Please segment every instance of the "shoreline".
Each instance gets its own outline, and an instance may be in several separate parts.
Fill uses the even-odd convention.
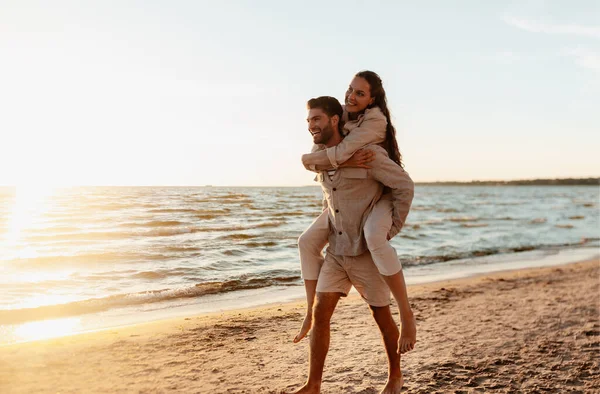
[[[120,329],[125,327],[217,313],[271,306],[275,304],[300,302],[304,302],[304,287],[296,286],[277,286],[212,295],[199,298],[182,299],[175,302],[149,304],[143,311],[137,306],[106,311],[101,313],[94,313],[70,316],[53,319],[37,320],[11,325],[0,326],[0,334],[5,338],[0,340],[0,348],[9,345],[73,335],[78,335],[106,330]],[[559,248],[493,255],[404,268],[407,286],[438,283],[449,280],[476,277],[501,272],[509,272],[539,267],[551,267],[600,257],[600,250],[596,247],[581,247],[577,248]],[[42,331],[38,330],[48,321],[53,329]],[[353,288],[350,294],[357,294]]]
[[[548,390],[587,393],[600,388],[600,305],[591,303],[590,295],[600,292],[600,259],[596,259],[548,267],[513,270],[418,285],[409,285],[409,297],[417,318],[419,341],[415,350],[402,358],[402,368],[409,392],[429,393],[460,389],[490,392],[536,392]],[[290,343],[301,323],[305,307],[304,302],[288,302],[177,318],[51,339],[0,346],[0,391],[8,393],[124,392],[273,393],[290,392],[306,379],[308,340],[296,345]],[[355,294],[341,301],[332,322],[332,344],[325,369],[323,393],[371,393],[383,387],[387,369],[380,338],[364,302]]]

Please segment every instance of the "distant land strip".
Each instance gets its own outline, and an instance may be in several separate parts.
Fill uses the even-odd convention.
[[[560,186],[578,186],[582,185],[593,186],[600,186],[600,178],[566,178],[562,179],[544,179],[522,180],[500,181],[479,181],[461,182],[451,181],[429,182],[416,182],[417,185],[435,185],[446,186],[450,185],[465,186],[523,186],[532,185],[539,186],[537,185]]]

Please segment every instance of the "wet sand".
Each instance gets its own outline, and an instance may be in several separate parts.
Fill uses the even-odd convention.
[[[402,358],[405,387],[403,392],[418,393],[593,393],[600,392],[600,259],[556,267],[511,271],[409,287],[409,295],[417,318],[419,341],[415,350]],[[176,319],[54,339],[0,347],[0,393],[288,393],[301,386],[307,375],[308,340],[293,345],[292,340],[303,319],[303,302],[277,305]],[[342,300],[333,316],[331,346],[324,373],[323,393],[378,393],[386,381],[387,365],[380,336],[368,308],[355,294]]]

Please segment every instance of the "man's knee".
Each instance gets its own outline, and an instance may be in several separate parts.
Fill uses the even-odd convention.
[[[369,305],[369,309],[370,308],[373,315],[385,313],[387,309],[388,311],[389,309],[389,305],[387,306],[377,306]]]
[[[375,320],[379,323],[384,321],[391,317],[391,313],[390,306],[377,306],[369,305],[370,308],[373,316]]]
[[[328,325],[335,308],[340,297],[340,293],[328,293],[318,292],[314,312],[313,321],[315,325]]]

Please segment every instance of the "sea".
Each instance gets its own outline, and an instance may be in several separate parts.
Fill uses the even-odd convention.
[[[0,188],[0,345],[180,316],[223,311],[303,298],[303,291],[296,239],[320,213],[322,194],[319,187],[207,187],[87,187],[48,189],[38,188]],[[391,241],[402,263],[407,283],[422,283],[508,269],[555,265],[600,256],[600,186],[456,186],[416,185],[413,205],[406,224],[401,233]]]

